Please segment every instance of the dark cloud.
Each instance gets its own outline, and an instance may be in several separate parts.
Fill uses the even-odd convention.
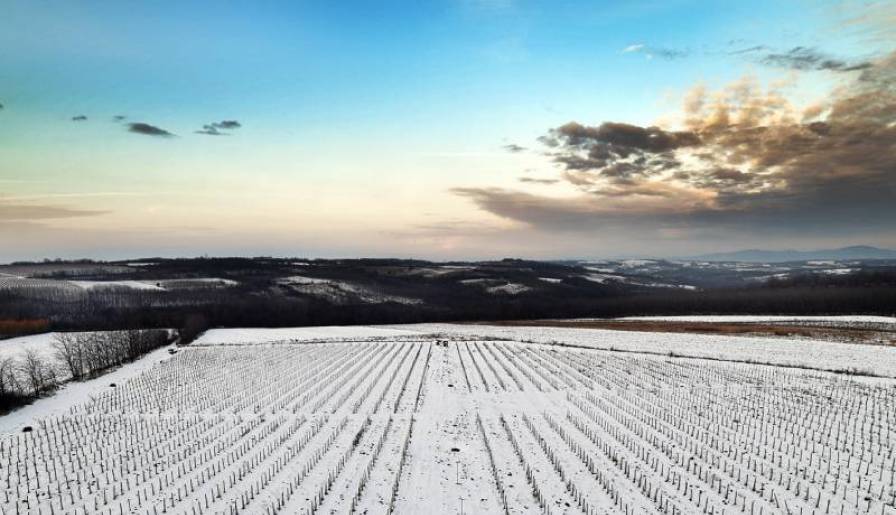
[[[57,219],[71,218],[102,215],[108,212],[105,211],[87,210],[63,207],[45,205],[25,204],[14,204],[0,203],[0,221],[27,221]]]
[[[233,120],[225,120],[212,124],[212,125],[220,129],[234,129],[242,127],[239,121]]]
[[[546,229],[589,230],[615,224],[641,228],[711,229],[733,234],[776,232],[793,234],[885,230],[896,217],[896,101],[896,52],[863,69],[850,83],[835,90],[827,100],[802,110],[795,107],[775,88],[761,88],[753,80],[741,80],[716,93],[697,85],[686,97],[683,112],[684,128],[676,131],[608,121],[595,126],[572,122],[551,130],[541,140],[560,170],[562,180],[579,190],[577,197],[556,198],[497,188],[460,188],[452,191],[473,201],[477,206],[496,215]]]
[[[114,116],[113,117],[113,121],[117,122],[121,122],[125,120],[126,118],[126,116],[122,115],[116,115]]]
[[[656,127],[642,127],[626,123],[606,122],[596,126],[586,126],[576,122],[570,122],[553,130],[540,140],[550,148],[548,154],[566,169],[567,180],[581,186],[599,178],[592,173],[619,182],[629,181],[636,176],[654,175],[678,164],[674,154],[674,150],[700,145],[700,136],[692,131],[669,131]],[[587,177],[580,172],[587,172]]]
[[[128,130],[131,132],[150,136],[163,137],[172,137],[175,135],[167,130],[145,123],[137,122],[128,124]]]
[[[614,154],[628,155],[629,151],[636,151],[640,150],[652,153],[660,153],[686,146],[699,144],[699,138],[695,133],[688,131],[666,131],[658,127],[642,127],[625,123],[605,122],[598,126],[594,127],[585,126],[576,122],[570,122],[552,131],[549,135],[566,146],[581,149],[590,149],[590,153],[600,157],[608,157]]]
[[[211,125],[204,125],[202,129],[194,132],[200,134],[215,136],[227,136],[228,134],[220,132],[219,130]]]
[[[4,108],[4,104],[2,103],[0,103],[0,110],[3,110]]]
[[[232,130],[242,127],[241,123],[235,120],[225,120],[203,125],[202,129],[195,131],[198,134],[216,136],[229,135],[225,132],[221,130]]]
[[[516,144],[507,144],[509,145],[504,145],[503,148],[509,152],[514,153],[519,153],[524,151],[527,150],[526,148]]]
[[[71,120],[77,122],[83,121],[87,121],[87,116],[83,115],[79,115],[72,117]]]
[[[869,61],[850,62],[830,56],[814,48],[798,46],[785,52],[779,53],[769,53],[760,58],[761,63],[771,66],[787,68],[804,71],[809,70],[824,70],[841,72],[863,70],[873,66]]]

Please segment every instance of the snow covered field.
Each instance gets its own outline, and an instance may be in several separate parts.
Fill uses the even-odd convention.
[[[52,357],[54,353],[53,345],[54,339],[57,333],[53,332],[43,333],[0,340],[0,359],[9,358],[19,358],[25,355],[27,352],[32,351],[43,357]]]
[[[669,355],[795,367],[802,367],[826,371],[854,371],[896,379],[896,348],[878,345],[866,345],[797,339],[762,337],[725,336],[701,334],[624,331],[592,329],[527,326],[505,326],[446,324],[416,324],[395,327],[413,328],[426,333],[447,333],[481,338],[506,339],[547,344],[588,347],[596,349]]]
[[[621,318],[617,320],[669,321],[692,322],[743,322],[747,323],[762,322],[829,322],[852,323],[876,323],[896,325],[896,317],[884,316],[851,315],[833,316],[798,316],[742,315],[699,315],[697,316],[646,316]]]
[[[270,342],[301,341],[313,341],[326,339],[385,338],[412,335],[419,335],[419,331],[379,326],[324,326],[320,327],[228,329],[214,329],[207,331],[195,341],[193,345],[219,345],[254,344]]]
[[[768,324],[773,325],[808,326],[809,327],[851,329],[873,331],[896,332],[896,317],[890,316],[847,315],[841,316],[778,316],[756,315],[735,315],[731,316],[679,316],[629,317],[614,319],[618,321],[636,321],[683,323],[697,322],[702,323]]]
[[[68,412],[47,412],[33,424],[33,431],[0,435],[0,512],[5,513],[391,513],[764,513],[896,513],[894,483],[896,436],[896,380],[857,377],[820,371],[606,350],[611,347],[633,351],[645,334],[572,329],[425,324],[393,327],[342,327],[211,331],[175,355],[131,364],[142,367],[122,382],[73,397]],[[685,350],[699,354],[715,345],[717,354],[760,356],[769,350],[753,339],[710,336]],[[894,350],[877,347],[880,366],[894,370]],[[663,334],[640,346],[651,349],[672,337],[695,338],[690,335]],[[839,352],[837,344],[815,343],[814,353]],[[804,356],[805,363],[825,365],[825,357]],[[583,346],[546,345],[556,339]],[[778,341],[779,346],[807,343]]]

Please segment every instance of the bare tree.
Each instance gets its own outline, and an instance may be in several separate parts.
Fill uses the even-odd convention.
[[[28,349],[20,365],[20,369],[30,385],[34,395],[38,395],[45,390],[52,386],[55,382],[56,374],[52,367],[48,366],[33,349]]]
[[[16,375],[16,365],[15,360],[11,357],[0,359],[0,396],[6,396],[20,393],[20,387],[18,379]]]
[[[84,354],[83,343],[83,339],[78,335],[70,333],[60,333],[54,336],[53,346],[55,351],[56,357],[66,365],[73,379],[79,379],[84,373],[84,364],[83,360]]]

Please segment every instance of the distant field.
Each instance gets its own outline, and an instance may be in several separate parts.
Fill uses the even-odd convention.
[[[749,316],[685,317],[635,317],[619,319],[583,319],[561,320],[507,321],[496,322],[497,325],[518,326],[541,326],[600,329],[624,331],[685,333],[731,335],[794,337],[829,341],[888,345],[896,345],[896,319],[889,317],[753,317]]]
[[[144,368],[114,387],[98,383],[94,392],[76,399],[66,414],[40,419],[41,401],[33,406],[32,430],[0,436],[0,460],[21,464],[0,480],[2,512],[79,513],[588,513],[892,513],[894,505],[896,381],[793,368],[636,353],[633,340],[646,334],[575,329],[421,324],[411,326],[214,331],[179,352]],[[770,339],[702,336],[716,342],[718,355],[762,354]],[[891,368],[896,360],[892,348],[817,342],[813,349],[836,359],[840,348],[871,349]],[[803,367],[825,366],[825,356],[804,356]],[[777,341],[804,350],[806,342]]]
[[[761,322],[772,323],[785,323],[828,324],[866,324],[870,323],[896,325],[896,316],[843,315],[821,315],[817,316],[783,315],[698,315],[690,316],[685,315],[681,316],[649,316],[627,317],[618,320],[659,321],[692,322],[743,323],[757,323]]]

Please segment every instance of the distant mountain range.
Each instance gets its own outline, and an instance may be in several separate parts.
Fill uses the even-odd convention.
[[[896,259],[896,250],[884,249],[871,246],[850,246],[841,248],[806,251],[788,250],[768,250],[754,249],[729,252],[706,254],[692,257],[692,259],[708,261],[776,262],[802,261],[813,260],[849,260],[872,259]]]

